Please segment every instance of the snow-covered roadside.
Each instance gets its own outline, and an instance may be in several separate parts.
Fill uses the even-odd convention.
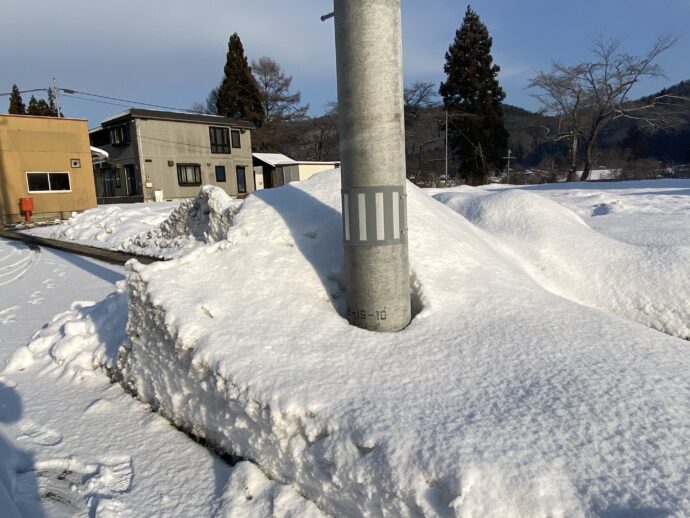
[[[86,245],[156,257],[169,258],[177,257],[200,245],[224,239],[228,229],[232,224],[233,217],[243,202],[229,196],[220,188],[208,185],[201,188],[196,197],[178,202],[125,204],[100,206],[72,216],[69,220],[50,227],[39,227],[23,231],[30,234],[59,240],[72,241]]]
[[[272,477],[294,485],[322,508],[337,515],[488,515],[581,516],[649,512],[690,513],[690,453],[685,445],[690,434],[690,363],[686,342],[611,313],[587,307],[548,292],[516,256],[497,246],[495,238],[410,185],[409,190],[410,240],[415,302],[422,309],[408,328],[397,334],[370,333],[348,326],[344,319],[340,205],[337,173],[318,175],[307,182],[261,193],[246,200],[225,242],[204,246],[173,262],[142,266],[133,264],[128,272],[131,342],[118,361],[127,385],[176,423],[228,451],[250,458]],[[673,297],[670,288],[680,265],[669,264],[669,278],[650,294],[653,315]],[[595,276],[587,281],[616,293],[614,279]],[[638,268],[639,278],[626,280],[645,290],[647,271]],[[541,239],[518,225],[514,232]],[[586,227],[572,214],[565,220]],[[675,305],[678,320],[687,308]],[[634,289],[617,297],[636,297]]]
[[[53,250],[31,250],[27,245],[0,239],[0,420],[0,517],[25,516],[265,516],[266,509],[272,509],[275,516],[320,516],[319,511],[289,487],[269,481],[258,468],[244,461],[233,468],[173,427],[110,381],[104,371],[95,370],[98,365],[108,365],[124,335],[127,312],[126,300],[121,291],[113,293],[114,283],[123,278],[122,268]],[[95,358],[84,353],[90,346],[100,354]],[[32,342],[32,333],[41,329]],[[104,299],[96,304],[85,301]]]
[[[119,244],[135,235],[145,232],[159,225],[166,220],[179,204],[178,202],[162,202],[158,203],[140,203],[100,205],[95,208],[73,215],[66,221],[60,222],[55,225],[32,228],[22,232],[47,238],[69,241],[91,246],[116,249]]]

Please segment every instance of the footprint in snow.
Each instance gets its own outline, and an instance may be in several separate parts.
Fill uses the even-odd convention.
[[[42,292],[38,291],[34,291],[30,296],[31,297],[27,302],[34,305],[39,304],[41,304],[44,300],[45,299],[41,296]]]
[[[91,402],[84,410],[84,414],[89,414],[93,413],[98,414],[108,412],[112,408],[112,404],[111,400],[99,398]]]
[[[39,424],[32,421],[24,421],[19,427],[20,433],[16,438],[17,440],[30,442],[39,446],[53,446],[58,444],[62,441],[62,437],[60,433],[44,425]]]
[[[10,325],[16,321],[16,310],[19,306],[13,306],[0,310],[0,324],[5,325]]]
[[[45,279],[43,282],[47,289],[52,289],[56,287],[56,285],[53,279]]]
[[[64,458],[36,462],[33,470],[18,474],[17,481],[17,492],[19,496],[31,497],[37,493],[40,497],[42,506],[47,516],[119,516],[125,511],[123,504],[113,499],[117,496],[130,490],[133,477],[131,457],[112,457],[107,461],[99,463],[84,463],[74,458]]]

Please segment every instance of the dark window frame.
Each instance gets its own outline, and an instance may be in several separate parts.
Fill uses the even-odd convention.
[[[26,171],[27,193],[72,193],[71,184],[71,176],[69,171],[48,172],[38,171]],[[47,189],[42,188],[38,189],[32,189],[29,177],[30,175],[39,176],[37,175],[45,176],[45,182]],[[67,179],[68,189],[53,189],[53,183],[58,183],[57,178],[58,175],[62,176],[64,175]]]
[[[201,185],[201,168],[200,164],[190,163],[185,163],[181,164],[177,164],[178,181],[178,185],[183,186],[197,186]],[[187,168],[193,168],[194,179],[190,182],[188,178]],[[182,172],[184,168],[184,181]]]
[[[231,154],[230,135],[230,130],[226,127],[221,127],[209,126],[210,146],[212,154]]]
[[[220,183],[223,182],[227,182],[226,168],[225,165],[216,165],[215,168],[215,178],[216,182]],[[219,170],[222,169],[222,179],[219,175]]]
[[[241,142],[240,131],[238,130],[231,130],[231,147],[237,149],[241,148]]]
[[[237,188],[238,194],[243,194],[247,193],[246,169],[246,166],[236,166],[236,176]],[[242,180],[240,183],[240,170],[242,174]]]
[[[111,145],[116,146],[122,146],[129,145],[131,142],[130,131],[129,124],[123,124],[109,128],[109,140]]]

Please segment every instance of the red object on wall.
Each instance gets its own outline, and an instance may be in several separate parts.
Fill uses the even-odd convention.
[[[29,197],[24,197],[19,199],[20,210],[25,213],[25,219],[27,222],[31,221],[31,214],[34,210],[34,203],[33,198]]]

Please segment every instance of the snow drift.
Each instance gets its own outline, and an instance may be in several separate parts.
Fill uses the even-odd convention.
[[[233,223],[234,216],[242,205],[242,201],[229,196],[220,188],[210,185],[202,186],[196,197],[176,202],[143,203],[100,206],[72,216],[69,220],[54,226],[33,228],[26,231],[28,233],[60,240],[72,241],[92,246],[163,258],[177,257],[198,246],[225,239],[228,230]]]
[[[582,304],[618,314],[672,335],[690,340],[690,247],[641,247],[623,243],[595,232],[577,215],[555,202],[525,191],[513,190],[489,194],[485,191],[436,193],[435,198],[460,213],[471,222],[495,237],[494,245],[517,259],[522,266],[538,283],[554,293]]]
[[[78,213],[73,213],[69,219],[57,225],[30,229],[25,232],[59,240],[74,241],[84,244],[109,248],[114,248],[134,235],[138,234],[158,225],[168,217],[178,203],[135,203],[122,205],[104,205]]]
[[[593,271],[588,278],[574,266],[566,247],[583,248],[610,266],[635,248],[619,249],[598,238],[577,218],[538,199],[507,195],[463,208],[478,226],[409,185],[408,192],[413,296],[420,312],[406,329],[396,334],[372,333],[349,326],[344,318],[339,177],[336,172],[321,174],[304,183],[257,193],[247,198],[225,240],[199,248],[176,260],[147,266],[128,263],[129,340],[119,352],[118,367],[125,385],[177,424],[222,449],[252,460],[274,479],[292,485],[322,509],[335,515],[548,516],[628,515],[639,513],[690,514],[687,438],[690,434],[690,360],[687,342],[656,331],[629,318],[683,336],[687,313],[681,303],[668,305],[676,295],[688,301],[687,281],[679,278],[688,258],[682,253],[665,255],[661,272],[649,272],[652,259],[636,252],[623,267],[626,288],[612,282],[613,266]],[[591,284],[588,289],[575,289],[575,283]],[[635,293],[644,306],[634,308]],[[501,229],[502,246],[493,232]]]
[[[243,201],[232,198],[220,188],[211,185],[207,185],[202,187],[196,197],[182,201],[168,217],[156,227],[131,237],[118,245],[118,249],[144,254],[168,257],[180,255],[183,250],[192,248],[201,243],[211,243],[225,239],[228,230],[233,222],[233,218]]]

